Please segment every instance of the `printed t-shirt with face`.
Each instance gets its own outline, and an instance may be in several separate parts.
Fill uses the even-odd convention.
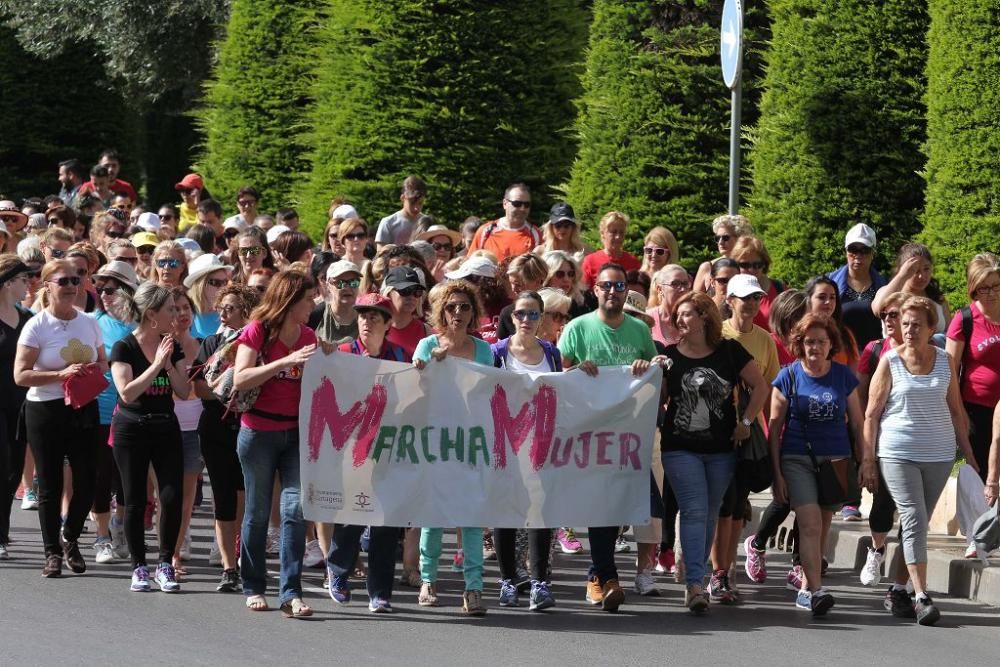
[[[173,395],[169,377],[165,369],[160,369],[153,381],[135,401],[127,402],[119,395],[118,400],[119,414],[130,412],[141,414],[171,414],[174,410]],[[152,364],[143,351],[133,333],[129,333],[112,347],[109,362],[112,366],[116,363],[124,363],[131,367],[133,380],[146,372]],[[183,349],[176,342],[171,357],[171,362],[175,365],[184,358]]]
[[[605,250],[601,249],[594,252],[586,256],[583,261],[581,268],[585,285],[588,289],[592,289],[596,281],[601,266],[607,263],[616,263],[623,267],[626,272],[631,271],[638,271],[641,267],[641,262],[639,259],[627,252],[616,258],[612,258]]]
[[[290,369],[284,369],[261,385],[261,391],[254,405],[254,409],[278,415],[294,417],[294,420],[274,420],[248,412],[242,415],[241,424],[248,428],[261,431],[278,431],[298,429],[298,414],[301,391],[302,367],[296,366]],[[264,363],[275,361],[301,348],[317,342],[316,334],[305,325],[300,326],[299,337],[290,349],[277,337],[265,345],[265,330],[259,321],[254,320],[247,325],[237,341],[259,353],[263,350]]]
[[[71,320],[66,321],[58,319],[45,309],[29,320],[22,330],[18,344],[39,350],[39,354],[34,366],[34,370],[43,371],[59,371],[74,363],[91,363],[97,361],[97,351],[104,344],[100,327],[94,319],[79,313]],[[29,388],[25,400],[36,401],[63,400],[64,396],[61,379],[45,385]]]
[[[740,343],[734,340],[724,339],[710,354],[702,358],[691,358],[681,353],[676,345],[667,346],[666,356],[672,360],[672,365],[666,373],[666,383],[669,401],[661,433],[661,446],[664,451],[685,450],[703,454],[733,452],[732,434],[736,426],[736,413],[734,390],[743,368],[754,359]]]
[[[587,361],[592,361],[598,366],[613,366],[630,365],[637,359],[651,360],[656,352],[649,327],[634,317],[625,317],[619,328],[613,328],[601,321],[597,313],[590,313],[573,320],[567,325],[559,339],[558,346],[564,359],[571,359],[574,365]]]
[[[789,400],[787,421],[782,435],[781,455],[808,455],[806,444],[807,437],[815,456],[849,456],[851,451],[846,418],[848,398],[860,383],[850,368],[837,362],[832,362],[830,370],[822,377],[812,377],[803,370],[801,363],[794,363],[783,369],[772,384]],[[792,397],[792,373],[795,374],[796,392]]]
[[[965,365],[961,387],[962,398],[964,402],[993,408],[1000,399],[1000,325],[988,321],[977,304],[973,302],[971,306],[973,326],[970,341],[965,341],[962,329],[962,311],[957,311],[947,330],[947,338],[966,343],[966,349],[958,362]]]

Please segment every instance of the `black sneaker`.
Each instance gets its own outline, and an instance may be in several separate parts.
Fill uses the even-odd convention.
[[[239,572],[237,569],[225,569],[222,573],[221,578],[216,590],[220,592],[240,592],[241,586]]]
[[[65,560],[72,572],[80,574],[86,572],[86,564],[79,548],[78,542],[74,541],[65,542],[64,549]]]
[[[935,624],[939,620],[941,615],[939,610],[934,605],[929,595],[924,594],[924,598],[918,596],[914,604],[914,611],[918,624],[928,626]]]
[[[904,589],[897,589],[890,585],[883,602],[883,607],[895,617],[912,619],[916,617],[913,601]]]

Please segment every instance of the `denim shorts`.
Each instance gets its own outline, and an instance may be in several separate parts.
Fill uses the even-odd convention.
[[[201,452],[198,430],[182,431],[183,467],[184,474],[196,474],[203,471],[204,463]]]

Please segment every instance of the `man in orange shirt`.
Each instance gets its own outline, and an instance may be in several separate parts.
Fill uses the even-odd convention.
[[[495,254],[498,261],[502,263],[508,259],[529,252],[542,243],[542,235],[539,229],[527,221],[531,206],[530,189],[525,183],[515,183],[507,188],[504,195],[503,204],[505,216],[483,225],[478,229],[469,246],[468,255],[480,249],[489,251]]]

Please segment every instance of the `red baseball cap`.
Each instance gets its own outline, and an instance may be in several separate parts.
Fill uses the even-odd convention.
[[[200,190],[204,188],[204,183],[202,177],[196,173],[189,173],[181,181],[175,184],[175,190],[179,191],[192,189],[196,188]]]
[[[359,312],[369,310],[376,310],[385,314],[387,318],[391,319],[395,311],[391,300],[377,293],[367,293],[358,297],[353,308]]]

